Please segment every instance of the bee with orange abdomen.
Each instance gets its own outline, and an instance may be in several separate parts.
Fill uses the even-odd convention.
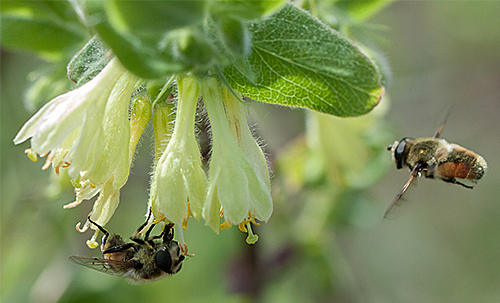
[[[397,168],[400,169],[407,166],[411,172],[410,177],[394,200],[389,206],[384,215],[384,219],[388,215],[397,204],[414,179],[423,175],[427,178],[438,178],[446,182],[460,185],[471,189],[485,173],[487,169],[487,164],[483,157],[474,152],[456,144],[449,143],[444,139],[438,138],[444,127],[446,120],[433,137],[429,137],[416,139],[404,138],[387,147],[392,153]]]

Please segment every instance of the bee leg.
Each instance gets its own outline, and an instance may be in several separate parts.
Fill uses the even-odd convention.
[[[106,243],[109,236],[109,232],[101,226],[92,220],[91,219],[89,214],[88,218],[89,222],[96,226],[102,233],[103,231],[104,237],[103,235],[102,242],[103,244]]]
[[[131,237],[131,239],[133,238],[137,238],[137,236],[148,223],[151,217],[152,213],[151,207],[149,207],[148,211],[148,215],[146,220],[134,233]],[[149,227],[151,228],[147,231],[150,231],[152,227]]]
[[[172,223],[166,225],[164,231],[162,232],[163,236],[163,242],[165,242],[172,241],[174,237],[174,228],[173,230],[174,224]]]
[[[455,184],[457,184],[469,189],[473,189],[474,186],[467,185],[458,181],[455,180]]]
[[[144,240],[150,244],[152,246],[154,246],[154,242],[153,241],[154,239],[158,239],[162,237],[162,234],[150,237],[150,234],[152,230],[155,225],[156,224],[152,224],[145,234]]]
[[[454,184],[460,185],[464,187],[469,189],[473,189],[473,186],[467,185],[458,181],[454,178],[450,178],[452,179],[442,179],[443,181]]]
[[[435,167],[436,169],[437,165],[435,162],[433,162],[427,166],[423,171],[426,178],[434,179]]]

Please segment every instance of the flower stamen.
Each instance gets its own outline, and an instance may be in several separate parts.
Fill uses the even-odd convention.
[[[222,229],[228,229],[232,226],[231,222],[227,221],[225,221],[221,224],[220,224],[219,228]]]
[[[89,248],[93,249],[99,246],[99,245],[96,240],[99,230],[96,230],[91,238],[92,239],[87,240],[86,243]]]
[[[167,219],[166,218],[162,213],[161,216],[159,219],[154,220],[152,224],[157,224],[161,222],[163,222]]]
[[[37,162],[38,158],[37,154],[34,152],[32,148],[28,148],[30,149],[25,149],[25,154],[27,154],[28,158],[33,162]]]
[[[45,170],[50,167],[55,156],[55,153],[50,153],[46,159],[45,164],[42,166],[42,170]]]
[[[89,228],[90,226],[90,222],[87,220],[84,225],[83,228],[80,228],[81,224],[81,222],[78,222],[76,226],[77,231],[81,233],[82,233],[86,232]]]
[[[191,212],[190,203],[188,200],[187,205],[187,213],[188,213],[187,217],[183,219],[182,226],[183,229],[187,229],[188,227],[188,223],[189,217],[194,217],[193,213]]]
[[[246,242],[249,244],[255,244],[258,240],[258,235],[254,234],[252,230],[250,222],[249,224],[248,222],[246,226],[248,231],[248,237],[247,235]]]
[[[66,209],[73,208],[79,205],[84,201],[82,200],[76,200],[76,201],[69,203],[63,206],[63,209]],[[77,226],[81,225],[80,224],[80,222],[79,222]],[[78,230],[78,227],[77,228]]]
[[[194,254],[189,254],[188,251],[188,247],[186,243],[182,243],[180,244],[181,254],[184,256],[193,257],[196,255]]]

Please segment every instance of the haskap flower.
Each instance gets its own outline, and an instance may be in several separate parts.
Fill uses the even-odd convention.
[[[209,171],[209,183],[203,213],[204,220],[217,234],[220,228],[226,228],[236,223],[242,231],[248,232],[247,243],[255,243],[258,238],[251,230],[251,223],[257,224],[256,220],[267,221],[272,214],[273,206],[270,191],[269,173],[267,167],[267,163],[262,151],[251,135],[246,119],[244,108],[233,94],[227,91],[222,92],[217,80],[213,78],[208,78],[202,84],[202,94],[211,124],[213,146]],[[221,214],[224,218],[224,223],[219,226]]]
[[[178,102],[174,128],[171,138],[165,150],[157,162],[154,169],[151,187],[149,204],[155,217],[160,220],[165,218],[179,226],[187,227],[187,221],[191,215],[196,219],[200,218],[206,190],[206,176],[202,166],[200,153],[194,130],[197,103],[200,91],[198,81],[193,77],[188,76],[177,79],[178,95]],[[185,244],[180,228],[180,243]],[[162,134],[155,134],[156,137]]]
[[[76,206],[82,201],[91,198],[101,191],[101,195],[94,206],[92,217],[98,224],[105,225],[113,213],[118,203],[119,189],[124,185],[128,178],[133,150],[131,146],[131,129],[128,110],[131,96],[134,90],[138,78],[127,71],[115,57],[95,78],[78,88],[53,99],[43,106],[22,128],[14,139],[14,143],[18,144],[30,139],[31,147],[29,151],[30,158],[37,154],[48,155],[44,169],[52,164],[57,173],[61,167],[68,167],[68,173],[75,187],[76,201],[66,207]]]
[[[129,147],[128,169],[132,163],[134,153],[140,138],[151,117],[151,104],[147,98],[141,97],[136,97],[131,101],[130,112],[130,126],[131,134],[128,149]],[[120,192],[120,188],[115,188],[114,183],[114,174],[105,183],[99,186],[100,193],[98,198],[94,203],[91,215],[92,220],[102,226],[106,224],[112,216],[119,204]],[[92,197],[96,187],[92,188],[92,184],[88,180],[80,180],[78,188],[74,187],[77,195],[77,203],[83,199],[87,200]],[[92,225],[95,232],[91,239],[86,243],[89,247],[94,248],[98,246],[96,240],[99,230]],[[77,229],[83,232],[87,230],[90,224],[88,219],[81,230],[77,224]]]

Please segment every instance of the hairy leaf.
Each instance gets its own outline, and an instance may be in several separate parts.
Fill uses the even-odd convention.
[[[233,88],[250,98],[264,102],[297,107],[302,107],[338,116],[356,116],[369,112],[378,102],[383,91],[380,74],[372,61],[346,39],[304,11],[288,4],[285,8],[265,21],[251,24],[250,29],[253,35],[253,52],[249,60],[256,76],[254,81],[247,78],[234,65],[224,69],[224,75]]]

